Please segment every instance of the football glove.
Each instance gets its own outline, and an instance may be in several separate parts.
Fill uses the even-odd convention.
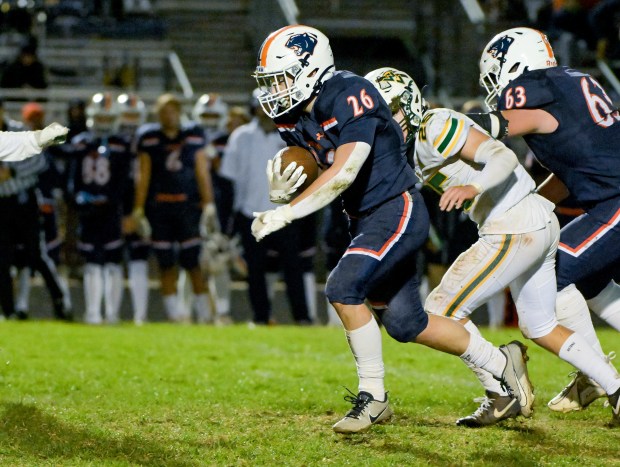
[[[255,218],[252,224],[251,229],[253,235],[257,241],[261,241],[265,237],[270,234],[283,228],[294,220],[292,209],[290,205],[287,204],[272,210],[261,212],[254,212],[253,214]]]
[[[288,203],[293,195],[306,179],[307,175],[303,173],[305,167],[301,166],[297,167],[297,162],[291,162],[281,174],[281,166],[282,160],[278,153],[274,158],[268,161],[266,171],[270,189],[269,194],[271,202],[279,204]]]
[[[61,124],[55,122],[42,129],[34,132],[35,139],[38,145],[42,148],[55,144],[60,144],[65,142],[69,129]]]
[[[210,234],[221,231],[219,223],[217,216],[217,211],[214,203],[207,203],[203,208],[200,220],[200,234],[202,238],[207,238]]]
[[[143,238],[147,239],[151,237],[152,231],[150,224],[144,213],[144,210],[141,208],[134,208],[134,209],[131,215],[133,219],[135,226],[135,230],[136,234]]]

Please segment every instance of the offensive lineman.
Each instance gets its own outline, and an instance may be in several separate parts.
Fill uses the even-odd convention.
[[[415,268],[415,255],[428,236],[428,216],[420,194],[415,188],[415,176],[402,151],[402,135],[382,98],[369,82],[349,72],[336,70],[328,38],[315,28],[295,24],[278,30],[267,37],[260,48],[255,76],[262,92],[258,99],[266,113],[277,122],[282,138],[290,145],[300,146],[310,150],[324,171],[307,189],[291,202],[275,209],[255,214],[252,231],[258,241],[293,221],[317,211],[340,195],[350,220],[351,244],[331,274],[326,285],[326,294],[343,322],[348,342],[356,361],[359,380],[359,394],[346,397],[354,406],[333,428],[336,432],[347,433],[364,431],[374,424],[388,419],[392,414],[385,390],[380,328],[365,304],[367,298],[380,317],[388,333],[400,342],[416,342],[456,355],[491,372],[507,386],[527,411],[533,400],[525,363],[525,348],[516,341],[497,349],[479,335],[469,334],[459,323],[441,316],[427,315],[421,305]]]
[[[583,335],[599,355],[604,355],[592,324],[588,308],[614,328],[620,331],[620,287],[614,280],[620,279],[620,157],[620,114],[600,84],[588,74],[557,65],[552,48],[544,34],[534,29],[520,27],[503,31],[492,38],[483,50],[480,61],[480,82],[487,92],[486,105],[493,111],[479,122],[494,137],[523,136],[536,158],[553,173],[539,189],[539,193],[556,203],[570,195],[586,212],[562,229],[557,257],[558,321]],[[568,386],[547,404],[551,410],[566,412],[586,407],[597,398],[605,396],[605,391],[582,372],[577,372]],[[620,407],[615,406],[616,417],[620,411]],[[587,306],[581,295],[587,299]]]

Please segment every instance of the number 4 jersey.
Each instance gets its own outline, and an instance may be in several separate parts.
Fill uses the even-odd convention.
[[[543,109],[558,121],[559,126],[555,132],[548,134],[530,134],[523,137],[537,159],[566,185],[577,202],[584,205],[620,196],[620,114],[598,82],[587,74],[564,67],[555,67],[547,69],[528,71],[509,83],[498,100],[498,110],[525,109]]]

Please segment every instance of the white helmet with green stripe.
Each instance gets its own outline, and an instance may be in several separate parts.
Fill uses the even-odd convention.
[[[370,72],[364,77],[368,80],[375,86],[390,108],[393,114],[401,110],[403,114],[403,118],[399,123],[403,130],[407,130],[407,137],[406,141],[409,142],[413,140],[420,126],[423,114],[427,108],[426,103],[422,97],[419,89],[414,80],[406,73],[390,67],[383,67]]]

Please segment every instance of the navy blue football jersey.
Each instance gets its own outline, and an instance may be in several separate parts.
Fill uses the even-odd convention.
[[[147,153],[151,160],[151,176],[149,188],[149,194],[157,199],[157,194],[172,195],[186,195],[189,201],[200,201],[195,172],[195,157],[197,152],[205,147],[205,139],[204,132],[198,125],[192,124],[188,126],[183,126],[174,138],[170,138],[163,132],[159,124],[151,124],[142,129],[138,138],[137,151]]]
[[[355,215],[375,207],[413,187],[416,182],[415,174],[408,164],[404,151],[402,132],[394,120],[386,103],[369,81],[350,72],[340,71],[324,83],[310,113],[302,113],[297,121],[287,122],[285,118],[276,120],[280,135],[289,146],[301,146],[311,151],[320,167],[325,168],[332,165],[335,151],[341,145],[354,142],[365,142],[371,146],[371,151],[366,161],[351,186],[341,194],[345,210],[350,214]]]
[[[498,102],[498,110],[525,109],[542,109],[555,117],[559,124],[555,132],[548,134],[530,134],[523,137],[538,160],[564,183],[579,204],[584,205],[620,196],[620,114],[598,82],[589,75],[566,67],[555,67],[527,72],[512,81],[503,91]]]
[[[89,204],[89,200],[93,199],[120,204],[127,185],[127,175],[130,159],[130,147],[124,139],[116,136],[111,136],[107,138],[101,138],[94,135],[90,132],[84,132],[74,137],[72,141],[74,148],[69,184],[71,193],[75,196],[81,196],[77,204]]]

